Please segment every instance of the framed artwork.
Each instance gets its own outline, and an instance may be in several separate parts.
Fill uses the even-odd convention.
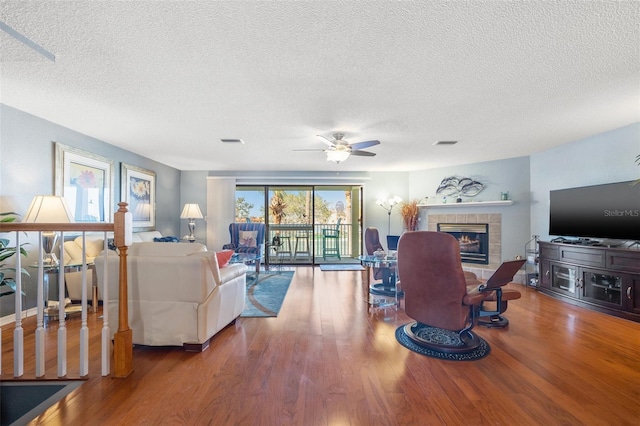
[[[128,203],[128,210],[132,213],[134,229],[141,230],[155,230],[155,194],[156,176],[155,172],[123,163],[121,163],[121,197],[123,201]]]
[[[115,164],[113,160],[56,142],[55,147],[55,195],[64,197],[65,200],[74,216],[75,222],[113,222],[113,199]]]

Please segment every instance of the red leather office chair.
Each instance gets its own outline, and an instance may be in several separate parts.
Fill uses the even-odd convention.
[[[476,322],[479,309],[483,301],[490,296],[490,292],[483,293],[477,289],[468,290],[466,278],[462,268],[458,241],[450,234],[426,231],[406,232],[399,241],[398,254],[398,271],[402,279],[402,286],[405,293],[405,313],[416,321],[406,325],[404,329],[409,338],[417,344],[436,351],[454,353],[463,353],[472,352],[484,342],[471,330]]]

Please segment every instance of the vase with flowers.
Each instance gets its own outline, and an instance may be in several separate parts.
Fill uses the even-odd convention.
[[[410,200],[412,201],[403,202],[400,209],[400,213],[402,217],[404,229],[407,231],[415,231],[418,227],[419,213],[418,200]]]

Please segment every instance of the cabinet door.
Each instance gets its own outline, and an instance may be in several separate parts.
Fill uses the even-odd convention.
[[[623,286],[623,298],[625,305],[626,310],[636,314],[640,314],[640,275],[626,275]]]
[[[574,297],[578,297],[576,282],[578,278],[577,268],[573,266],[551,263],[551,289],[558,292]]]
[[[623,287],[624,275],[617,273],[608,271],[608,272],[586,269],[581,268],[579,285],[580,289],[580,297],[584,300],[596,303],[600,305],[608,305],[619,310],[623,308]]]

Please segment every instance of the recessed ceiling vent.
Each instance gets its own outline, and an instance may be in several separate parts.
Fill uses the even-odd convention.
[[[440,140],[442,141],[437,141],[432,145],[454,145],[458,143],[458,141],[452,140]]]
[[[237,143],[244,144],[244,141],[241,139],[221,139],[221,142],[226,143]]]

